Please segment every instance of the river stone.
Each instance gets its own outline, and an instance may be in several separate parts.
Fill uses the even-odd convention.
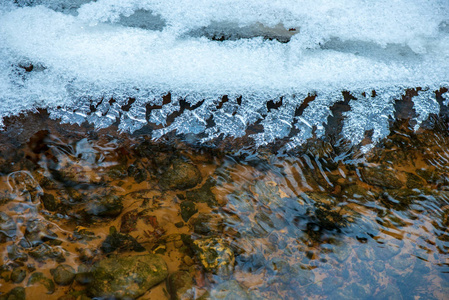
[[[170,300],[193,299],[194,297],[192,288],[194,284],[193,279],[189,272],[183,271],[177,271],[177,272],[170,274],[167,280],[167,289],[170,295]]]
[[[109,227],[109,234],[104,241],[101,246],[101,250],[105,253],[110,253],[117,250],[122,252],[132,250],[138,252],[146,251],[145,249],[135,238],[128,234],[123,234],[118,232],[114,226]]]
[[[201,187],[193,190],[189,191],[186,192],[186,196],[187,200],[197,203],[198,202],[205,203],[210,207],[218,206],[217,205],[218,203],[216,199],[214,194],[211,189],[216,185],[216,181],[212,178],[210,177]]]
[[[166,263],[160,256],[152,254],[118,257],[112,257],[101,260],[94,264],[91,271],[93,279],[87,290],[90,295],[94,297],[109,298],[136,298],[142,295],[150,288],[164,280],[168,274],[168,269]]]
[[[21,249],[18,245],[14,244],[7,246],[7,252],[8,258],[14,261],[19,262],[24,262],[28,260],[28,255],[24,252]]]
[[[45,209],[52,212],[58,211],[57,210],[60,204],[58,200],[54,197],[54,195],[48,193],[44,193],[42,197],[41,196],[41,200],[43,204]]]
[[[167,190],[184,190],[192,188],[199,184],[202,180],[201,174],[198,168],[194,164],[190,163],[178,159],[173,161],[172,165],[162,174],[158,184],[164,189]]]
[[[217,238],[206,238],[197,240],[193,241],[194,249],[201,263],[206,271],[211,272],[215,274],[225,276],[229,276],[232,272],[234,267],[235,257],[233,252],[229,245],[223,239]]]
[[[195,214],[199,211],[198,210],[194,202],[190,201],[183,201],[180,205],[180,210],[182,219],[186,222]]]
[[[23,287],[15,287],[6,294],[0,296],[0,300],[24,300],[26,299],[26,295],[25,290]]]
[[[27,286],[36,285],[40,285],[44,286],[47,290],[47,294],[53,294],[55,290],[55,286],[53,281],[50,279],[44,276],[44,274],[40,272],[34,272],[36,273],[32,273],[28,280]]]
[[[55,283],[61,286],[63,286],[70,285],[73,281],[75,277],[76,273],[74,269],[74,268],[69,265],[65,264],[61,265],[58,265],[55,269],[51,269],[50,272],[53,277]]]
[[[407,188],[412,189],[416,189],[414,188],[421,189],[427,185],[427,183],[424,179],[417,175],[416,174],[407,172],[406,175],[406,184]]]
[[[362,178],[366,182],[371,185],[395,189],[401,188],[404,184],[397,178],[394,170],[389,170],[385,168],[381,167],[366,167],[361,169]]]
[[[24,268],[20,268],[16,267],[17,268],[14,268],[11,274],[11,281],[15,283],[20,283],[25,279],[26,275],[26,271]]]
[[[15,238],[16,234],[16,225],[12,217],[3,212],[0,212],[0,243],[3,243],[9,240],[11,240]]]
[[[101,217],[114,217],[118,216],[122,212],[123,208],[122,198],[114,195],[106,195],[106,196],[90,201],[87,206],[86,211],[89,215],[93,215]]]

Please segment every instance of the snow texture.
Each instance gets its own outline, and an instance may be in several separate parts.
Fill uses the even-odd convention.
[[[202,0],[3,0],[0,4],[0,119],[39,108],[47,108],[53,117],[67,123],[91,122],[99,129],[118,123],[119,130],[133,132],[150,122],[161,127],[151,133],[155,139],[173,131],[179,134],[196,134],[203,142],[220,137],[241,137],[247,135],[249,126],[258,125],[264,130],[250,135],[259,147],[287,137],[287,150],[301,145],[309,138],[323,136],[332,105],[343,100],[342,91],[349,91],[354,98],[349,103],[351,109],[344,114],[343,136],[355,144],[362,142],[369,130],[372,143],[376,143],[389,133],[389,124],[394,115],[394,101],[400,100],[406,89],[421,87],[419,94],[412,98],[415,112],[415,131],[432,114],[437,114],[440,109],[434,92],[449,85],[449,2],[445,0],[343,0],[339,1],[323,0],[281,0],[277,1],[225,0],[206,1]],[[444,106],[449,104],[447,93],[442,95]],[[306,97],[314,97],[310,102],[304,103]],[[162,100],[169,93],[170,102]]]

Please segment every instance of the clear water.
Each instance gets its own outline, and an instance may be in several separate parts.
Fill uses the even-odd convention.
[[[366,154],[339,140],[310,140],[305,147],[287,155],[280,155],[267,148],[256,151],[226,142],[217,147],[193,146],[178,139],[154,142],[142,135],[131,136],[117,133],[116,127],[96,132],[89,126],[62,126],[40,114],[10,121],[6,132],[1,133],[1,209],[3,221],[0,246],[2,266],[0,291],[6,293],[16,286],[24,286],[28,300],[44,295],[51,300],[63,296],[86,297],[86,286],[75,280],[68,286],[56,285],[54,290],[28,282],[33,273],[41,272],[52,281],[51,269],[62,263],[70,265],[76,270],[82,265],[88,269],[96,262],[116,254],[150,252],[162,255],[170,273],[184,270],[192,280],[190,288],[184,295],[185,299],[199,298],[208,299],[299,299],[446,299],[449,292],[449,139],[444,118],[432,118],[433,128],[414,133],[408,120],[397,121],[388,137]],[[167,170],[178,167],[181,160],[197,167],[202,180],[193,187],[173,187],[174,178],[167,181]],[[111,226],[135,239],[144,249],[124,241],[111,248],[104,245]],[[167,282],[163,281],[146,292],[141,299],[171,299]],[[98,202],[112,195],[121,197],[122,209],[104,212]],[[215,241],[214,255],[206,262],[194,246],[207,248],[204,241]],[[27,271],[22,283],[13,283],[10,278],[15,267]],[[20,127],[22,135],[14,134]],[[185,208],[194,203],[190,212]]]

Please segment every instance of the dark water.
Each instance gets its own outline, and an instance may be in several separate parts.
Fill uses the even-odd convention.
[[[1,132],[0,233],[1,269],[0,274],[0,299],[20,299],[25,293],[27,299],[43,297],[50,299],[87,299],[101,296],[92,285],[97,285],[95,269],[101,261],[114,260],[118,262],[122,257],[154,253],[166,263],[169,276],[159,274],[158,281],[138,294],[144,299],[448,299],[449,292],[449,138],[444,126],[413,133],[406,121],[396,123],[391,135],[369,153],[363,154],[343,141],[311,141],[302,149],[282,156],[266,149],[241,151],[189,146],[182,142],[154,142],[142,136],[124,136],[113,130],[94,131],[87,127],[63,126],[47,120],[44,126],[35,126],[27,122],[9,125],[9,131]],[[69,272],[65,283],[54,271],[60,264]],[[130,284],[129,291],[144,284],[136,279]],[[110,273],[107,281],[112,282],[118,274]],[[110,299],[121,293],[110,291]],[[12,133],[20,127],[22,135]]]

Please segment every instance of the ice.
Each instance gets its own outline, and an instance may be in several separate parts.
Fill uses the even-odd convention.
[[[449,2],[441,0],[364,0],[311,0],[299,1],[203,0],[5,0],[0,3],[0,119],[38,108],[46,108],[52,117],[68,123],[92,122],[97,129],[117,124],[120,130],[132,132],[141,128],[149,122],[161,127],[151,133],[155,139],[170,133],[199,135],[202,142],[217,138],[250,136],[258,147],[282,139],[288,139],[287,150],[299,146],[312,137],[323,137],[332,105],[343,100],[342,91],[348,91],[355,99],[349,101],[350,110],[344,114],[342,135],[357,145],[368,137],[374,145],[389,133],[389,124],[394,116],[394,100],[400,100],[406,89],[420,88],[417,96],[413,97],[415,130],[432,114],[437,114],[440,108],[434,92],[447,85],[449,74]],[[247,129],[256,124],[262,128],[262,132],[252,133]],[[163,99],[169,92],[171,100],[164,104]],[[314,98],[303,106],[306,97]],[[449,103],[446,92],[444,104]]]
[[[364,138],[367,131],[372,130],[372,134],[371,139],[372,143],[363,147],[362,151],[366,152],[376,143],[382,138],[386,136],[390,133],[389,126],[389,122],[394,119],[394,101],[402,96],[402,91],[399,89],[378,95],[373,95],[373,91],[363,91],[355,100],[351,100],[349,104],[352,110],[343,114],[347,116],[346,117],[343,128],[343,135],[346,136],[351,137],[351,141],[355,144],[361,143]]]

